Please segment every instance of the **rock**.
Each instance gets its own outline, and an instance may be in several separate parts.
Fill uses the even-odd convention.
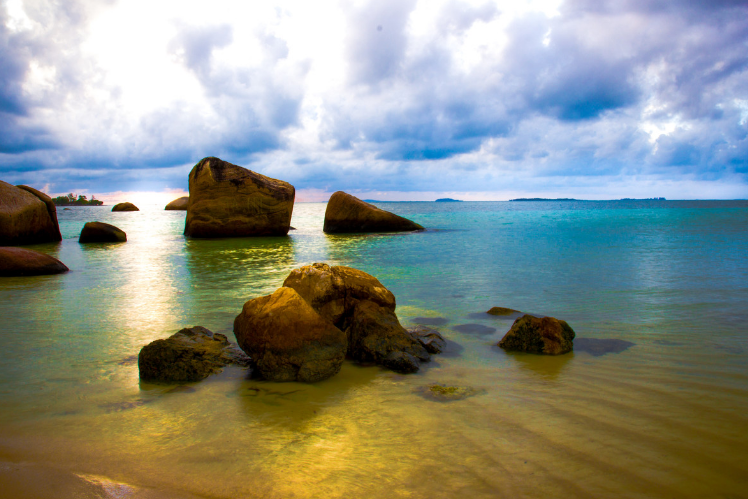
[[[418,325],[407,329],[406,330],[409,335],[415,339],[431,354],[441,354],[446,347],[446,341],[439,332],[435,330],[422,325]]]
[[[292,271],[284,282],[282,286],[293,288],[320,314],[338,327],[344,327],[341,321],[347,316],[351,315],[356,304],[361,301],[367,300],[394,311],[396,304],[394,295],[388,290],[374,277],[362,271],[350,267],[338,266],[332,267],[324,263],[315,263]]]
[[[422,226],[407,219],[376,207],[342,191],[337,191],[331,197],[327,205],[324,222],[323,231],[329,233],[389,232],[423,230]]]
[[[56,208],[50,197],[33,188],[26,186],[14,186],[0,180],[0,245],[11,246],[52,242],[62,240],[57,219]]]
[[[386,356],[381,362],[382,365],[400,374],[409,374],[417,372],[420,368],[420,362],[418,358],[406,352],[400,351],[393,351]]]
[[[123,203],[119,203],[113,206],[112,210],[110,211],[115,212],[121,212],[140,211],[138,207],[133,204],[129,202],[125,202]]]
[[[108,242],[123,242],[127,241],[126,233],[120,229],[113,225],[96,221],[86,223],[83,228],[79,237],[79,243]]]
[[[138,356],[138,366],[141,380],[172,382],[199,381],[214,373],[219,372],[225,365],[234,364],[244,366],[248,365],[249,359],[237,346],[229,342],[225,335],[212,332],[202,326],[197,326],[190,328],[184,328],[167,339],[156,340],[142,348]]]
[[[318,381],[332,376],[339,372],[346,353],[347,342],[345,334],[313,309],[295,290],[289,287],[281,287],[271,295],[247,301],[234,322],[234,331],[240,346],[251,358],[256,374],[265,379],[275,381]]]
[[[441,384],[435,384],[417,389],[416,392],[421,394],[425,398],[436,401],[442,402],[446,402],[464,399],[477,394],[482,393],[482,390],[478,390],[472,387],[466,386],[449,386]]]
[[[295,188],[289,183],[262,175],[214,157],[206,157],[196,164],[189,175],[189,200],[184,234],[189,237],[207,238],[214,237],[276,236],[286,235],[289,230],[295,195]]]
[[[554,355],[560,355],[573,350],[574,331],[565,321],[556,319],[552,317],[546,317],[538,318],[527,314],[515,320],[511,328],[497,345],[505,350]]]
[[[0,276],[22,276],[47,275],[63,273],[69,270],[62,262],[50,256],[40,252],[24,248],[10,247],[0,247]]]
[[[348,339],[348,354],[354,359],[366,362],[371,361],[391,368],[409,363],[410,358],[398,354],[403,353],[411,355],[417,360],[426,361],[431,360],[428,351],[401,326],[393,310],[381,306],[371,301],[361,301],[355,307],[346,332]],[[418,368],[417,362],[415,366],[397,372],[416,372]]]
[[[186,211],[188,208],[189,196],[184,196],[186,197],[181,197],[172,201],[165,206],[165,210],[177,210]]]
[[[493,307],[485,313],[497,316],[504,316],[511,315],[515,313],[521,313],[518,311],[513,309],[501,307]]]
[[[635,345],[635,343],[624,340],[608,338],[604,339],[592,338],[580,338],[576,337],[574,341],[574,352],[585,352],[597,357],[610,353],[620,353]]]

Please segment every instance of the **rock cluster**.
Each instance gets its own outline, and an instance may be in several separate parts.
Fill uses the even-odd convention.
[[[86,223],[83,228],[79,237],[79,243],[110,242],[126,242],[127,238],[126,233],[117,227],[113,225],[101,222],[95,221]]]
[[[372,362],[402,373],[416,372],[421,362],[430,360],[428,347],[435,351],[434,345],[445,342],[435,331],[424,334],[410,333],[401,326],[395,314],[395,296],[373,276],[353,268],[316,263],[292,271],[281,288],[271,295],[248,301],[234,323],[234,331],[240,346],[248,353],[259,377],[280,381],[315,381],[329,377],[338,372],[346,356],[362,362]]]
[[[189,197],[184,234],[189,237],[201,238],[287,235],[289,229],[295,195],[295,190],[292,184],[265,176],[214,157],[207,157],[198,162],[189,174]]]
[[[132,203],[128,202],[122,202],[124,203],[119,203],[113,206],[112,211],[113,212],[121,212],[140,211],[139,208]]]
[[[423,230],[422,226],[405,218],[376,207],[342,191],[337,191],[329,199],[325,214],[323,231],[327,233],[351,233],[408,231]]]
[[[573,341],[575,337],[575,332],[565,321],[550,317],[540,318],[527,314],[515,320],[511,328],[497,345],[506,350],[541,354],[556,355],[564,354],[573,350]]]
[[[0,247],[0,277],[9,276],[24,276],[47,275],[63,273],[69,271],[68,267],[58,260],[50,256],[40,252],[24,248],[10,247]]]
[[[191,328],[184,328],[167,339],[156,340],[142,348],[138,356],[138,366],[141,379],[150,381],[177,382],[199,381],[214,373],[219,372],[225,365],[234,364],[244,366],[248,365],[249,359],[237,346],[229,342],[225,335],[212,332],[202,326],[196,326]]]
[[[13,246],[58,241],[62,240],[57,219],[56,208],[50,197],[40,191],[24,185],[14,186],[0,180],[0,245]]]
[[[186,197],[181,197],[174,200],[169,203],[165,206],[165,210],[177,210],[186,211],[188,208],[189,196],[184,196]]]

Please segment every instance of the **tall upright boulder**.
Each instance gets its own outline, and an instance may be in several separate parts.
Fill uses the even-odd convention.
[[[329,233],[391,232],[424,230],[422,226],[403,217],[378,208],[342,191],[337,191],[331,196],[326,208],[323,231]]]
[[[17,187],[0,180],[0,246],[14,246],[58,241],[62,240],[56,213],[56,207],[49,196],[33,188],[22,185]]]
[[[286,235],[289,231],[295,195],[295,190],[292,185],[284,181],[271,178],[214,157],[207,157],[198,162],[189,174],[189,199],[184,234],[189,237],[204,238],[222,237],[275,236]]]

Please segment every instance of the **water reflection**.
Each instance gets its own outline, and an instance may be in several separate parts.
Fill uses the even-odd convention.
[[[495,350],[503,352],[518,364],[521,368],[545,379],[556,380],[563,371],[567,365],[574,357],[574,353],[570,352],[562,355],[542,355],[518,352],[505,352],[497,346],[493,346]]]

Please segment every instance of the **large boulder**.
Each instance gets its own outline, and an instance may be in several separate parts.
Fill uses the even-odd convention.
[[[126,233],[117,227],[113,225],[101,222],[95,221],[86,223],[83,228],[79,237],[79,243],[110,242],[126,242],[127,240]]]
[[[340,327],[344,327],[341,320],[350,315],[358,301],[367,300],[394,311],[396,304],[394,295],[388,290],[374,277],[362,271],[350,267],[338,266],[332,267],[324,263],[314,263],[292,271],[284,282],[282,286],[293,288],[323,317]]]
[[[0,276],[22,276],[47,275],[63,273],[69,270],[62,262],[50,256],[40,252],[24,248],[10,247],[0,247]]]
[[[378,208],[342,191],[337,191],[330,198],[326,208],[323,231],[329,233],[391,232],[423,230],[422,226],[405,218]]]
[[[172,201],[165,206],[165,210],[177,210],[186,211],[188,208],[189,196],[184,196],[186,197],[181,197]]]
[[[184,328],[167,339],[156,340],[142,348],[138,356],[138,366],[141,379],[150,381],[179,382],[199,381],[214,373],[219,372],[225,365],[234,364],[244,366],[249,365],[249,358],[235,345],[229,342],[225,335],[212,332],[202,326],[196,326],[191,328]]]
[[[189,237],[207,238],[216,237],[272,236],[286,235],[289,230],[295,195],[295,188],[289,183],[262,175],[214,157],[206,157],[196,164],[189,175],[189,199],[184,234]]]
[[[281,287],[271,295],[247,301],[234,322],[234,331],[240,346],[251,358],[255,374],[264,379],[275,381],[300,381],[309,382],[321,380],[332,376],[339,372],[346,353],[347,343],[345,334],[313,309],[293,288]]]
[[[550,317],[540,318],[527,314],[515,320],[511,328],[497,345],[502,348],[509,351],[516,351],[540,354],[557,355],[563,354],[573,350],[574,331],[565,321]]]
[[[389,368],[397,372],[409,373],[418,371],[420,361],[430,361],[430,356],[422,344],[405,330],[400,324],[394,312],[371,301],[361,301],[355,307],[346,333],[348,337],[348,353],[352,358],[362,361],[371,361]]]
[[[40,191],[24,185],[16,186],[0,181],[0,245],[13,246],[58,241],[62,240],[57,219],[56,208],[50,197]]]
[[[113,206],[112,210],[110,211],[115,212],[121,212],[140,211],[139,208],[132,203],[128,202],[122,202],[124,203],[119,203]]]

